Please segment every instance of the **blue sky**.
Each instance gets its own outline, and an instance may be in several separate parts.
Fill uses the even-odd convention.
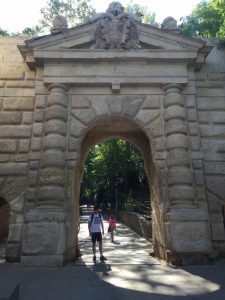
[[[22,31],[26,27],[31,27],[37,25],[40,18],[40,8],[45,7],[48,0],[1,0],[0,19],[0,27],[10,32],[15,32]],[[150,11],[156,13],[156,21],[160,23],[168,16],[173,16],[178,22],[181,17],[189,14],[200,0],[133,0],[133,2],[140,4],[143,6],[147,6]],[[109,3],[113,0],[91,0],[92,6],[96,8],[97,12],[101,12],[105,11]],[[118,2],[120,2],[125,6],[130,0],[122,0]]]

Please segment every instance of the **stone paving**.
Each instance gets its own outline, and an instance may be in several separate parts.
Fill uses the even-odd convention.
[[[218,261],[211,265],[195,266],[191,266],[176,268],[169,267],[156,259],[149,256],[152,244],[139,236],[128,228],[122,224],[118,223],[118,232],[115,238],[116,243],[111,243],[109,233],[104,236],[104,254],[108,259],[105,263],[100,263],[98,254],[96,265],[92,261],[91,244],[87,229],[87,216],[81,216],[81,217],[81,228],[79,237],[80,247],[84,255],[75,262],[71,262],[63,267],[58,268],[54,267],[50,268],[42,267],[37,268],[31,267],[23,267],[19,264],[15,263],[0,263],[0,299],[11,299],[9,298],[1,298],[1,290],[15,286],[19,283],[20,287],[19,296],[18,300],[73,300],[77,299],[86,300],[104,299],[123,300],[147,300],[183,299],[187,300],[206,299],[214,299],[219,300],[225,299],[225,260]],[[107,221],[104,225],[107,232]]]

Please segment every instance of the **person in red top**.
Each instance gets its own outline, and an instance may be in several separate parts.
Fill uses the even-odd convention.
[[[114,242],[114,231],[116,231],[116,221],[114,216],[112,215],[110,215],[109,222],[109,228],[108,230],[111,234],[111,241]]]

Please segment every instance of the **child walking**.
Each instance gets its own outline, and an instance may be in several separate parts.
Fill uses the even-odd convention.
[[[111,234],[111,242],[114,242],[114,231],[116,231],[116,221],[114,216],[112,215],[110,215],[109,222],[109,226],[108,230]]]

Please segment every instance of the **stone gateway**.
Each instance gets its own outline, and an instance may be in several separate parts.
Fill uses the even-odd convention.
[[[125,14],[118,2],[105,13],[98,14],[82,25],[69,29],[65,20],[54,23],[51,34],[29,39],[22,37],[0,37],[0,217],[10,210],[10,217],[3,216],[1,220],[7,220],[8,235],[2,232],[6,239],[6,257],[8,261],[19,261],[25,266],[54,266],[61,265],[74,256],[77,243],[79,212],[79,195],[85,159],[90,148],[104,139],[119,138],[129,141],[139,149],[143,157],[152,197],[153,238],[156,257],[164,258],[169,251],[184,264],[206,262],[213,255],[225,256],[224,206],[225,202],[225,50],[209,45],[203,40],[184,37],[178,30],[174,21],[160,28],[140,23],[136,16]],[[9,205],[3,209],[4,204]]]

